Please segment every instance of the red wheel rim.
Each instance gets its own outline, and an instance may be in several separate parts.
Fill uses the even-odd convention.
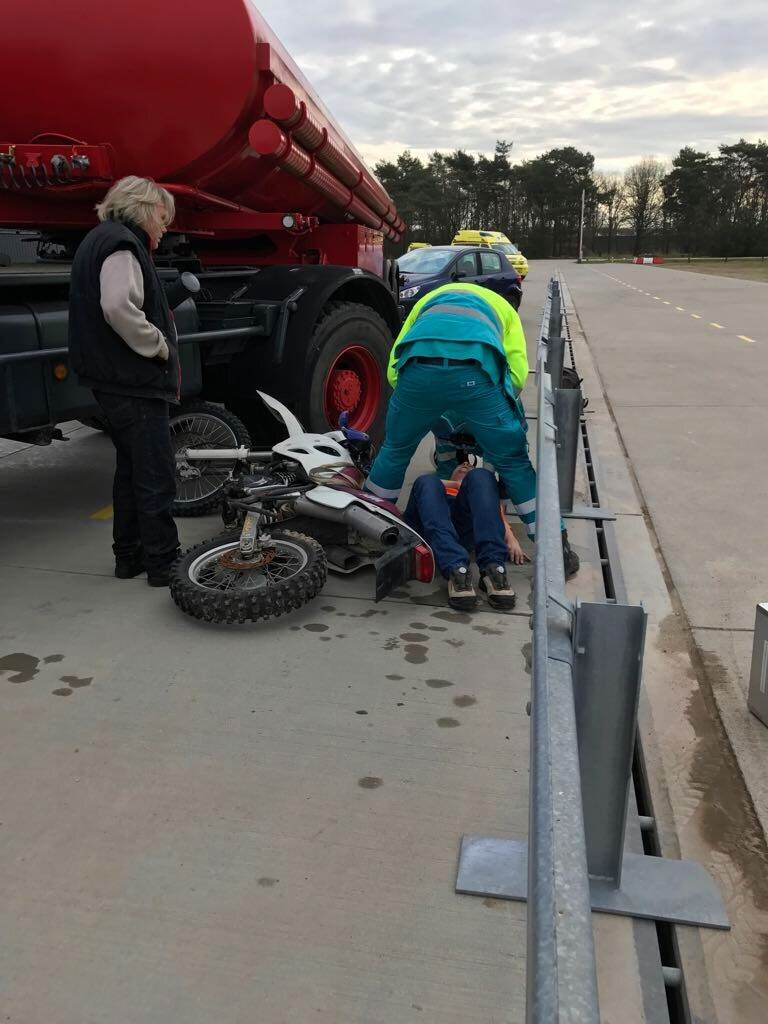
[[[362,431],[367,431],[375,420],[382,398],[382,375],[378,362],[370,351],[363,346],[355,345],[342,350],[328,370],[323,387],[324,415],[332,428],[337,428],[340,414],[345,411],[350,413],[349,426]]]

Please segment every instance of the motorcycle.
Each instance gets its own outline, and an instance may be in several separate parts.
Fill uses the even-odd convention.
[[[188,467],[197,461],[226,463],[231,472],[223,487],[222,514],[225,532],[184,552],[172,569],[170,591],[175,604],[189,615],[208,622],[239,623],[269,619],[300,608],[318,595],[325,584],[328,571],[347,575],[371,565],[375,573],[375,601],[379,601],[398,586],[412,579],[430,583],[434,577],[434,559],[430,547],[404,520],[394,504],[362,490],[373,448],[367,435],[348,426],[348,414],[341,414],[339,429],[323,434],[305,432],[297,418],[281,402],[259,391],[260,398],[286,429],[289,436],[268,451],[252,451],[245,447],[226,449],[186,449],[178,457]]]

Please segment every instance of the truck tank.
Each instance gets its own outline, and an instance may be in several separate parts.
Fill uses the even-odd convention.
[[[80,0],[74,5],[51,0],[15,7],[11,30],[0,38],[0,56],[14,99],[0,107],[0,227],[44,228],[50,232],[91,227],[94,202],[112,181],[128,173],[154,178],[177,196],[177,229],[193,236],[233,239],[261,232],[288,232],[298,238],[325,224],[357,223],[396,241],[405,227],[392,201],[250,0],[138,0],[106,6],[102,0]]]

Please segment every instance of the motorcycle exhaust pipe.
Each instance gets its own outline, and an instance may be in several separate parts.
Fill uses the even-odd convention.
[[[391,547],[399,541],[399,531],[397,526],[371,513],[357,505],[350,505],[343,509],[337,509],[322,505],[302,496],[296,500],[296,513],[337,523],[341,522],[354,529],[365,537],[385,547]]]

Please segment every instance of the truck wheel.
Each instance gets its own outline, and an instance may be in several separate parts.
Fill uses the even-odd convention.
[[[184,404],[170,420],[171,439],[176,460],[176,498],[172,509],[173,515],[183,517],[200,516],[218,509],[221,499],[221,491],[234,466],[234,461],[187,462],[184,457],[187,449],[250,447],[251,441],[246,427],[234,414],[222,406],[202,401],[193,401]]]
[[[310,430],[321,432],[337,428],[340,414],[345,410],[350,412],[350,426],[368,433],[377,441],[383,436],[386,407],[389,389],[386,380],[386,370],[393,339],[388,325],[371,307],[357,303],[334,302],[327,305],[314,330],[310,350],[310,383],[301,418]]]

